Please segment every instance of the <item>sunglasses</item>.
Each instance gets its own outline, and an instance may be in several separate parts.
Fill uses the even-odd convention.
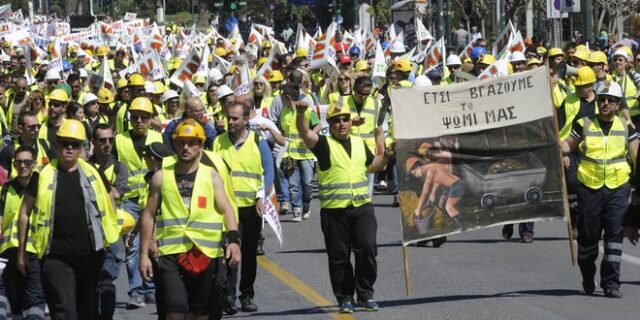
[[[108,142],[113,143],[114,141],[114,137],[100,137],[102,138],[97,138],[98,142],[100,143],[104,143]]]
[[[41,128],[41,125],[39,124],[33,124],[35,125],[24,126],[28,129],[32,131],[34,131]]]
[[[603,103],[607,102],[610,103],[619,103],[621,99],[612,97],[600,96],[602,97],[598,97],[598,102]]]
[[[78,149],[81,147],[82,143],[81,141],[69,140],[59,140],[58,143],[59,146],[64,149]]]
[[[330,119],[330,122],[334,124],[343,123],[348,123],[350,121],[350,117],[342,116],[344,117],[337,117]]]
[[[135,122],[140,121],[147,121],[151,118],[148,116],[143,116],[135,115],[131,115],[131,120]]]
[[[16,167],[25,166],[25,167],[29,167],[33,165],[34,164],[34,160],[14,160],[14,163]]]
[[[60,102],[54,102],[50,101],[49,105],[51,106],[49,107],[56,108],[60,108],[65,107],[65,104]]]

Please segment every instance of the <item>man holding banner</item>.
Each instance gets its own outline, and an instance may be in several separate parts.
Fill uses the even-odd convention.
[[[586,294],[591,295],[595,289],[594,277],[596,270],[595,262],[599,251],[598,242],[604,230],[604,253],[600,268],[601,283],[605,296],[612,298],[623,298],[620,289],[620,266],[622,251],[623,229],[622,224],[628,205],[630,193],[629,176],[632,169],[626,158],[630,155],[634,163],[638,147],[637,135],[633,127],[616,115],[620,102],[623,97],[621,88],[617,83],[606,81],[596,88],[598,109],[599,113],[593,118],[585,117],[576,120],[573,125],[571,135],[561,143],[563,152],[566,156],[576,149],[580,152],[577,177],[579,182],[577,193],[581,209],[581,218],[578,222],[578,261],[583,279],[582,285]]]
[[[350,313],[354,312],[353,295],[357,294],[359,303],[363,304],[367,311],[377,311],[378,305],[373,296],[373,285],[377,276],[377,264],[376,260],[377,250],[376,238],[377,224],[368,189],[367,172],[375,172],[383,169],[392,153],[391,149],[384,150],[384,135],[381,127],[375,127],[375,140],[380,152],[374,156],[362,138],[349,134],[352,125],[349,104],[332,104],[326,112],[331,136],[321,136],[310,129],[308,119],[304,116],[309,105],[304,101],[294,102],[297,111],[296,124],[302,140],[318,159],[319,196],[321,207],[321,224],[329,261],[329,270],[333,291],[339,304],[340,313]],[[287,86],[283,94],[293,96],[297,88]],[[350,261],[351,247],[355,256],[355,273]]]

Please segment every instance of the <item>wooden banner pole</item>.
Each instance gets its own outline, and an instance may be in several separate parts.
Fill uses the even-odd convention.
[[[410,274],[409,269],[408,250],[407,245],[403,244],[402,248],[403,256],[404,269],[405,281],[405,290],[406,296],[410,296],[411,294]]]

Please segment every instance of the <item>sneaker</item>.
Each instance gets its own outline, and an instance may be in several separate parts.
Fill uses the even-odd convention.
[[[310,215],[310,213],[308,210],[306,213],[305,211],[302,215],[303,220],[305,220],[309,219]]]
[[[230,297],[227,297],[225,303],[224,310],[227,315],[235,315],[238,311],[238,310],[235,304],[235,300]]]
[[[604,293],[606,297],[613,298],[623,298],[623,294],[617,289],[604,289]]]
[[[392,207],[399,207],[399,201],[398,196],[394,196],[393,203],[392,202]]]
[[[289,202],[282,202],[280,208],[280,215],[285,215],[291,213],[291,206]]]
[[[339,308],[339,312],[342,313],[352,313],[354,312],[354,308],[353,303],[351,300],[348,300],[340,304]]]
[[[502,237],[506,240],[512,239],[511,238],[513,234],[513,225],[511,224],[507,225],[504,225],[502,229]]]
[[[299,208],[295,208],[293,212],[293,216],[292,221],[297,222],[301,222],[303,218],[302,217],[301,209]]]
[[[241,305],[241,310],[244,312],[254,312],[258,311],[258,306],[254,303],[252,298],[250,297],[245,297],[240,299]]]
[[[129,300],[126,306],[126,309],[129,310],[141,308],[145,306],[145,297],[142,295],[132,295]]]
[[[369,300],[358,302],[362,305],[363,305],[366,311],[378,311],[379,307],[378,303],[373,299],[367,299]]]
[[[153,293],[146,293],[144,296],[146,305],[147,304],[155,304],[156,302],[155,294]]]
[[[582,284],[584,292],[588,295],[592,295],[595,290],[596,284],[594,280],[592,279],[590,280],[583,280]]]
[[[524,243],[532,243],[533,241],[533,235],[529,234],[530,233],[526,233],[521,236],[521,242]]]

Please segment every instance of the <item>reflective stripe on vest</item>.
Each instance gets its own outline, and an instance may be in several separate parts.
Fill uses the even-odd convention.
[[[100,217],[99,224],[91,224],[92,239],[104,240],[93,243],[95,251],[107,247],[118,240],[121,226],[117,222],[121,218],[113,207],[111,200],[97,169],[82,159],[78,159],[78,167],[83,195],[85,200],[90,199],[90,201],[85,201],[85,212],[88,217]],[[42,169],[39,176],[37,194],[34,208],[30,217],[30,223],[33,229],[33,244],[36,252],[40,258],[49,252],[50,242],[55,225],[53,225],[54,219],[55,198],[57,182],[57,161],[56,159]]]
[[[616,72],[612,72],[612,77],[620,86],[622,90],[622,93],[625,98],[627,105],[629,109],[629,114],[632,116],[640,115],[640,110],[637,99],[635,97],[637,89],[634,83],[629,74],[626,71],[623,76],[619,76]]]
[[[366,154],[364,142],[360,137],[351,135],[351,158],[347,153],[344,147],[336,140],[331,136],[327,136],[330,155],[330,168],[324,171],[318,170],[319,190],[319,197],[322,208],[344,208],[351,205],[355,207],[360,206],[372,200],[369,196],[366,162]]]
[[[625,121],[618,117],[615,117],[611,128],[609,134],[605,137],[598,121],[592,121],[585,117],[577,121],[583,126],[583,139],[580,143],[579,148],[581,153],[578,168],[577,177],[580,182],[586,186],[593,189],[598,189],[604,186],[610,189],[616,188],[624,184],[628,181],[631,170],[626,158],[628,146],[628,133]]]
[[[285,156],[290,156],[294,159],[300,160],[309,159],[314,159],[315,157],[311,151],[306,146],[301,138],[300,138],[296,123],[296,110],[289,107],[285,107],[280,114],[280,125],[289,140],[289,144]],[[307,108],[305,112],[305,120],[308,121],[311,119],[311,108]]]
[[[146,184],[144,176],[148,170],[146,163],[142,158],[138,156],[129,132],[126,132],[116,135],[116,145],[118,160],[124,163],[129,171],[128,182],[128,189],[123,196],[122,199],[127,199],[139,197],[141,193],[141,190]],[[149,130],[145,139],[145,146],[155,142],[163,143],[163,139],[161,134],[155,131]]]
[[[178,189],[175,177],[175,163],[162,168],[162,177],[161,192],[162,196],[160,214],[156,216],[156,224],[157,242],[160,255],[179,254],[190,250],[194,243],[207,257],[216,258],[223,255],[222,243],[223,215],[216,210],[215,203],[214,189],[212,177],[214,168],[202,164],[198,166],[188,210]]]
[[[254,131],[250,131],[242,145],[238,150],[230,140],[228,132],[224,133],[214,141],[213,151],[218,153],[231,167],[231,178],[238,207],[246,207],[255,205],[256,201],[256,193],[262,185],[262,179],[263,171],[260,151],[258,146],[255,142],[256,137]]]

